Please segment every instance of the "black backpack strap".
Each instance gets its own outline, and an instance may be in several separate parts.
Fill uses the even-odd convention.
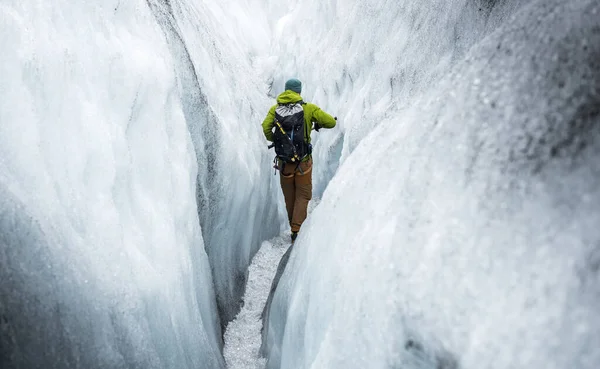
[[[302,100],[300,100],[300,101],[288,103],[277,103],[278,106],[286,106],[299,104],[302,105],[306,105],[307,103]]]

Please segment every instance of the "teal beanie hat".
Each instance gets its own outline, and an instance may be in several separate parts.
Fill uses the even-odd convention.
[[[302,85],[300,81],[298,79],[292,78],[293,79],[289,79],[285,84],[285,90],[290,90],[300,94],[302,89]]]

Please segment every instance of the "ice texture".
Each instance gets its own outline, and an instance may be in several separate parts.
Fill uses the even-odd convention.
[[[240,306],[249,263],[262,241],[278,234],[282,224],[277,206],[278,183],[269,171],[272,155],[267,149],[267,143],[262,134],[259,125],[271,103],[265,94],[267,87],[258,74],[253,73],[255,59],[251,55],[262,50],[260,28],[256,26],[257,40],[246,37],[247,44],[243,44],[241,35],[248,33],[245,23],[222,23],[228,14],[223,11],[228,8],[237,16],[251,5],[218,4],[177,1],[165,2],[151,2],[151,6],[179,64],[179,87],[198,162],[198,211],[207,253],[212,267],[219,311],[222,325],[233,319]]]
[[[279,42],[283,50],[298,49],[294,57],[278,61],[283,71],[274,73],[274,80],[295,69],[308,92],[307,98],[339,113],[341,130],[322,133],[316,147],[315,166],[342,161],[336,173],[323,166],[314,172],[324,191],[322,201],[304,224],[275,293],[266,323],[267,368],[569,368],[592,369],[600,366],[600,113],[600,3],[596,0],[510,2],[372,1],[307,1],[286,19],[285,30],[302,25],[306,35]]]
[[[267,33],[256,28],[254,42],[242,42],[233,38],[245,28],[233,23],[225,33],[215,4],[189,1],[128,1],[48,2],[5,0],[0,7],[0,200],[0,368],[223,368],[221,326],[238,311],[249,261],[263,240],[279,233],[281,225],[276,197],[268,196],[276,183],[273,175],[265,176],[261,168],[269,167],[270,156],[257,125],[263,110],[268,109],[267,84],[251,73],[254,54],[268,45],[257,42]]]
[[[289,255],[290,238],[287,232],[271,240],[263,242],[262,246],[253,258],[249,270],[249,274],[243,300],[243,307],[233,321],[228,324],[224,337],[224,356],[228,369],[264,369],[265,361],[260,352],[261,340],[261,334],[266,303],[271,291],[271,285],[276,274],[284,269],[277,266],[284,255]]]
[[[224,368],[222,329],[240,310],[250,262],[263,241],[287,231],[277,176],[273,176],[260,121],[289,77],[302,79],[304,99],[339,117],[337,128],[314,134],[314,196],[324,198],[305,223],[295,246],[282,259],[264,317],[262,349],[258,352],[259,308],[267,291],[247,290],[248,303],[234,322],[229,363],[261,367],[264,353],[268,368],[437,368],[563,368],[592,369],[600,368],[600,232],[600,2],[596,0],[449,0],[299,0],[283,2],[268,0],[5,1],[0,6],[0,344],[0,368]]]
[[[299,2],[284,16],[279,19],[274,27],[273,49],[278,57],[271,76],[275,94],[291,74],[303,80],[303,96],[306,101],[315,102],[325,110],[340,118],[336,130],[322,130],[314,137],[315,154],[314,179],[315,195],[320,197],[339,166],[357,146],[361,140],[383,121],[402,114],[413,102],[413,98],[430,90],[464,54],[472,45],[505,21],[524,2],[512,0],[488,1],[482,0],[420,1],[353,0],[349,1],[326,0],[305,0]]]
[[[268,329],[266,325],[274,292],[284,271],[292,249],[290,235],[288,231],[268,241],[263,242],[262,246],[253,258],[249,270],[249,274],[243,300],[243,305],[235,319],[228,324],[224,336],[224,356],[228,369],[264,369],[266,364],[266,357],[269,346],[265,338],[268,337]],[[320,199],[314,198],[309,202],[308,209],[309,215],[318,205]]]

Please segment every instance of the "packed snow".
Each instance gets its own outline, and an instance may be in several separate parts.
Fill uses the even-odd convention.
[[[252,260],[249,270],[249,274],[243,300],[243,307],[233,321],[228,324],[224,336],[224,356],[228,369],[265,369],[266,359],[261,351],[262,339],[264,327],[264,321],[268,308],[270,294],[277,286],[280,277],[284,270],[291,251],[290,232],[285,233],[263,243],[261,247]],[[321,200],[313,197],[308,206],[309,216]]]
[[[243,307],[234,320],[228,324],[224,337],[225,344],[224,349],[224,356],[228,369],[262,369],[265,365],[265,359],[260,357],[259,351],[261,344],[261,332],[263,324],[261,316],[270,291],[271,284],[275,275],[279,261],[290,245],[289,234],[283,234],[269,241],[265,241],[254,257],[249,268],[249,275],[245,291]]]

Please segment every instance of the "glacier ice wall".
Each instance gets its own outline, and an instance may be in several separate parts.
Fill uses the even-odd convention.
[[[218,6],[182,1],[111,1],[75,3],[60,0],[50,3],[9,0],[0,5],[2,24],[0,66],[0,297],[0,367],[68,367],[223,368],[219,305],[225,318],[235,311],[248,260],[259,244],[258,240],[278,231],[277,207],[265,196],[272,188],[273,178],[263,176],[258,167],[268,166],[268,154],[261,149],[255,109],[266,109],[269,102],[253,76],[233,82],[235,75],[246,75],[252,63],[247,50],[261,51],[261,34],[257,29],[254,41],[242,44],[223,31]],[[223,141],[244,137],[236,147],[224,149]]]
[[[254,2],[244,4],[195,2],[150,0],[149,3],[179,64],[179,88],[195,148],[199,168],[197,190],[199,215],[205,244],[212,268],[219,310],[222,324],[232,320],[239,308],[250,260],[263,240],[277,234],[281,226],[277,208],[278,186],[273,176],[265,175],[265,169],[270,168],[270,154],[266,149],[266,143],[258,127],[270,103],[266,96],[266,85],[255,71],[264,68],[258,56],[269,45],[265,41],[267,24],[264,29],[254,26],[253,32],[254,38],[245,36],[252,24],[247,24],[246,18],[262,9]],[[230,17],[238,21],[231,23]],[[261,91],[257,86],[265,86]]]
[[[457,0],[447,1],[432,0],[425,3],[414,1],[395,2],[382,0],[356,1],[328,1],[306,0],[294,7],[273,26],[275,39],[273,48],[279,56],[271,76],[275,88],[280,87],[289,75],[297,75],[303,82],[303,96],[340,118],[337,129],[315,135],[315,195],[320,196],[338,167],[368,133],[384,119],[400,114],[410,105],[413,97],[429,89],[465,52],[475,42],[491,31],[519,6],[521,2],[509,0],[491,1],[478,0],[474,1]]]
[[[597,0],[565,1],[532,1],[519,8],[498,1],[498,21],[462,23],[446,22],[459,8],[437,2],[399,3],[368,1],[322,3],[344,17],[305,17],[306,29],[320,29],[324,37],[314,39],[316,49],[337,51],[338,57],[322,64],[324,71],[303,78],[320,82],[313,95],[332,107],[350,109],[344,116],[344,160],[298,238],[272,301],[265,336],[270,368],[597,368],[600,364],[600,273],[600,205],[600,4]],[[358,28],[353,19],[364,17],[384,3],[388,6],[382,16],[414,10],[409,24],[377,23]],[[472,36],[472,47],[465,42],[462,56],[420,45],[440,45],[457,26]],[[356,37],[372,40],[355,49],[343,37],[327,38],[328,30],[354,27]],[[396,85],[379,83],[396,73],[394,60],[416,68]],[[288,67],[308,65],[311,61],[297,57]],[[350,65],[344,71],[328,67],[341,61]],[[372,121],[361,113],[370,111],[382,121]],[[383,28],[389,37],[369,38]],[[398,49],[392,46],[401,39],[400,45],[416,45]],[[376,64],[379,53],[391,54]],[[484,32],[475,25],[494,26]]]

